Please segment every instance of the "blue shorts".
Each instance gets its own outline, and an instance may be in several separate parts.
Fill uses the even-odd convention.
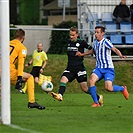
[[[114,80],[115,75],[114,68],[95,68],[92,73],[94,73],[98,76],[99,80],[98,81],[104,78],[104,81],[107,81],[108,80],[113,82]]]

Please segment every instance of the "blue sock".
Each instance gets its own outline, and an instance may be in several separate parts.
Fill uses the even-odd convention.
[[[87,92],[84,93],[89,94],[90,94],[89,87]],[[99,99],[100,98],[98,94],[96,94],[97,96],[98,101]]]
[[[92,98],[95,103],[99,103],[98,102],[96,91],[96,86],[91,86],[93,87],[89,87],[89,91]]]
[[[114,85],[113,86],[113,92],[117,92],[121,91],[121,93],[124,89],[122,86]]]

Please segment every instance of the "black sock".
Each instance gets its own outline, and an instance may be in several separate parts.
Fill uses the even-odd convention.
[[[66,83],[61,82],[60,85],[59,92],[58,93],[62,95],[62,97],[66,89]]]

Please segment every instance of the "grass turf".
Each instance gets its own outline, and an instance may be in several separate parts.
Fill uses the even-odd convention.
[[[3,132],[21,132],[30,132],[55,133],[59,132],[64,133],[100,133],[98,132],[105,133],[129,133],[133,132],[132,124],[133,122],[133,117],[132,104],[133,98],[130,94],[130,99],[126,101],[121,93],[108,93],[104,94],[104,105],[103,107],[91,108],[92,100],[90,96],[86,94],[82,93],[76,94],[66,93],[63,98],[64,98],[62,102],[58,101],[57,101],[44,92],[45,93],[36,93],[36,99],[38,103],[46,106],[46,110],[28,109],[27,106],[27,95],[17,94],[19,93],[14,93],[12,94],[11,105],[12,124],[15,125],[19,126],[19,129],[18,129],[3,125],[0,125],[0,130]]]
[[[42,111],[35,109],[27,109],[27,95],[17,94],[13,85],[11,88],[11,123],[14,124],[10,126],[0,125],[0,131],[5,133],[9,132],[26,133],[32,132],[39,133],[39,132],[46,133],[58,133],[56,132],[65,133],[108,133],[133,133],[133,127],[132,125],[133,121],[133,114],[132,105],[133,97],[132,99],[133,87],[132,89],[133,83],[133,62],[119,61],[114,63],[116,72],[116,77],[114,83],[120,85],[126,85],[130,94],[130,98],[127,102],[120,93],[110,93],[105,90],[103,81],[97,83],[97,92],[103,94],[104,94],[104,106],[99,108],[91,108],[92,101],[91,97],[86,94],[84,95],[75,79],[72,83],[68,83],[67,86],[66,92],[64,96],[64,100],[62,102],[56,101],[49,96],[40,89],[38,85],[36,85],[36,99],[38,103],[46,106],[46,109]],[[67,61],[67,55],[48,55],[49,59],[46,67],[44,71],[44,75],[51,75],[53,79],[54,90],[55,92],[58,90],[60,77],[63,71],[66,67]],[[95,66],[95,60],[91,58],[85,58],[84,62],[87,70],[88,79],[92,71]],[[28,72],[31,70],[31,65],[29,68],[25,68],[25,71]],[[26,63],[30,60],[31,56],[28,56]]]

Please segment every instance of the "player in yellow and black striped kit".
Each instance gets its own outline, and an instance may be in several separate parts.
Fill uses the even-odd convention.
[[[36,102],[35,103],[34,88],[34,79],[32,75],[23,71],[24,69],[24,61],[26,57],[27,49],[23,44],[22,44],[25,38],[25,31],[21,29],[17,29],[19,30],[16,30],[14,38],[15,38],[14,40],[10,41],[10,76],[11,84],[14,84],[15,85],[15,89],[16,89],[20,91],[21,91],[22,83],[22,82],[27,81],[27,85],[28,99],[28,108],[33,108],[42,109],[40,110],[45,109],[45,107],[40,105]]]

